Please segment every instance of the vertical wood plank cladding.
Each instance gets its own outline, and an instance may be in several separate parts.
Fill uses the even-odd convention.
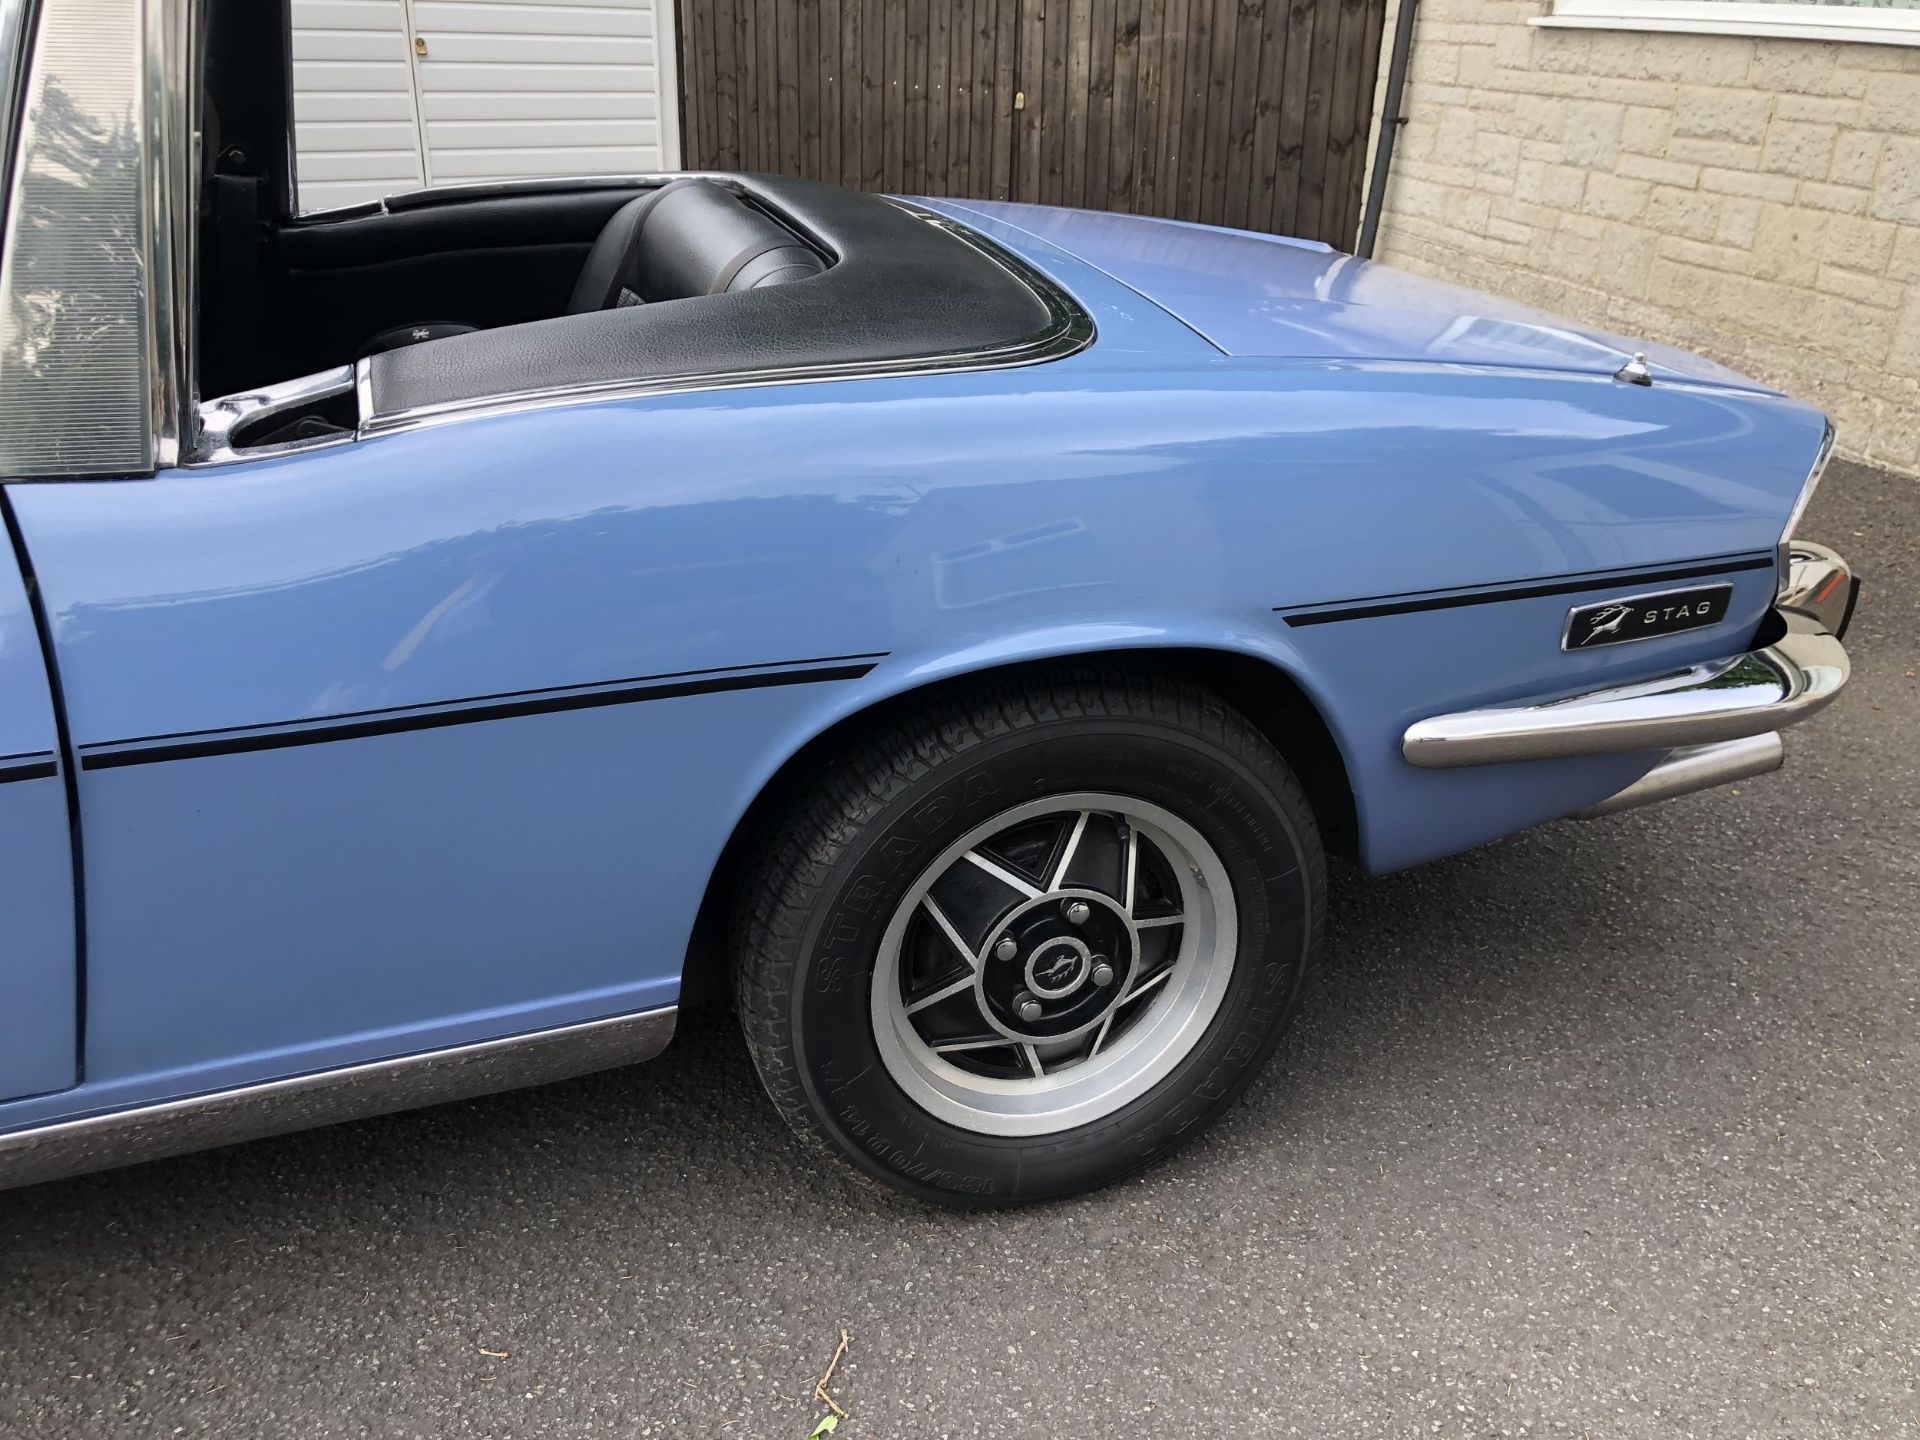
[[[1085,138],[1081,169],[1082,198],[1078,203],[1091,208],[1114,208],[1108,193],[1113,154],[1113,120],[1120,105],[1114,94],[1114,0],[1090,0],[1087,9],[1087,71],[1085,85]]]
[[[1209,63],[1205,110],[1202,121],[1206,137],[1203,165],[1201,213],[1210,223],[1219,223],[1226,213],[1227,150],[1232,138],[1232,80],[1239,48],[1238,0],[1213,0],[1212,57]]]
[[[905,72],[907,18],[903,0],[884,5],[884,40],[881,61],[883,108],[881,123],[883,161],[878,188],[896,191],[903,188],[907,86]]]
[[[927,155],[927,116],[929,81],[930,22],[928,0],[906,0],[899,6],[903,15],[904,41],[904,60],[901,76],[904,123],[902,127],[902,162],[899,185],[906,192],[919,193],[926,190],[925,178]]]
[[[1332,105],[1333,66],[1328,62],[1337,51],[1341,0],[1316,0],[1314,28],[1316,54],[1328,58],[1310,67],[1307,86],[1305,126],[1301,157],[1300,203],[1298,221],[1303,233],[1320,235],[1325,210],[1328,157],[1327,149]]]
[[[798,35],[801,13],[806,0],[792,0],[789,4],[776,1],[776,39],[775,113],[776,132],[774,150],[782,173],[796,173],[802,170],[802,141],[799,102],[800,54]]]
[[[1345,200],[1344,213],[1339,231],[1330,241],[1344,250],[1356,243],[1361,215],[1364,176],[1369,157],[1367,150],[1385,14],[1385,6],[1372,0],[1362,0],[1364,20],[1358,55],[1354,65],[1355,88],[1349,113],[1350,139],[1346,154],[1346,168],[1341,182]]]
[[[796,124],[799,134],[798,174],[819,174],[822,166],[821,141],[823,106],[820,92],[821,24],[821,0],[797,0],[797,46],[788,63],[795,75]]]
[[[1329,109],[1325,193],[1320,231],[1324,234],[1344,234],[1348,226],[1345,187],[1341,184],[1349,163],[1349,153],[1356,143],[1353,133],[1353,111],[1358,82],[1356,69],[1365,34],[1365,0],[1341,0]],[[1364,131],[1358,143],[1364,144]]]
[[[1175,199],[1175,215],[1198,219],[1205,214],[1202,188],[1208,97],[1208,74],[1212,56],[1213,0],[1189,0],[1188,42],[1181,138],[1180,184]]]
[[[709,117],[711,113],[712,92],[708,86],[689,93],[685,83],[688,67],[682,65],[680,75],[673,79],[679,89],[683,152],[690,156],[708,153],[712,148],[704,133],[703,104]],[[683,45],[700,49],[712,43],[702,35],[702,28],[710,17],[710,12],[696,7],[689,12],[683,10],[676,16],[676,33]],[[663,75],[662,84],[664,90],[667,79]]]
[[[841,138],[842,90],[840,61],[843,30],[843,21],[840,0],[821,0],[819,17],[820,51],[818,62],[820,118],[818,168],[811,174],[838,178],[841,172],[840,142]]]
[[[958,197],[976,196],[983,193],[973,186],[973,130],[976,122],[975,21],[972,0],[955,0],[948,44],[948,93],[946,111],[947,145],[947,179],[952,188],[950,193]]]
[[[841,49],[839,58],[841,119],[839,164],[837,170],[827,172],[822,178],[850,185],[859,185],[862,171],[861,161],[863,100],[864,5],[858,0],[842,0],[841,23]]]
[[[889,6],[882,4],[865,7],[862,30],[861,135],[861,164],[856,183],[863,188],[880,190],[884,186],[883,123],[890,93],[886,73],[886,12]]]
[[[1180,215],[1178,198],[1183,159],[1181,139],[1190,45],[1188,32],[1189,0],[1160,0],[1153,0],[1155,12],[1162,20],[1158,97],[1155,103],[1155,173],[1153,191],[1144,211],[1153,215],[1172,216]],[[1142,22],[1144,30],[1148,16],[1143,6]]]
[[[1005,200],[1013,197],[1014,172],[1021,136],[1014,105],[1016,90],[1014,79],[1018,61],[1018,48],[1024,20],[1017,8],[1010,16],[1001,0],[988,0],[994,31],[994,92],[992,98],[992,198]]]
[[[1314,27],[1316,0],[1286,0],[1288,41],[1281,87],[1279,152],[1275,158],[1276,194],[1273,228],[1280,233],[1303,235],[1309,233],[1300,228],[1300,186],[1303,149],[1305,141],[1306,89],[1314,55]]]
[[[1357,224],[1367,131],[1387,0],[680,0],[683,110],[688,168],[772,169],[873,189],[1082,205],[1304,235],[1347,247]]]
[[[1065,204],[1066,152],[1071,125],[1070,64],[1072,12],[1070,0],[1048,0],[1045,18],[1047,33],[1046,84],[1047,101],[1043,116],[1043,145],[1046,180],[1043,192],[1046,204]]]
[[[1040,132],[1039,123],[1042,112],[1045,55],[1044,0],[1019,0],[1019,19],[1013,42],[1007,101],[1016,108],[1013,113],[1015,140],[1009,197],[1018,201],[1034,201],[1039,199],[1038,178],[1041,168]]]
[[[1257,88],[1263,57],[1259,4],[1241,4],[1234,29],[1234,58],[1227,119],[1226,156],[1226,183],[1223,214],[1224,223],[1237,228],[1247,228],[1254,185],[1253,133],[1257,116]]]
[[[939,189],[950,182],[951,172],[949,118],[953,108],[951,93],[951,35],[954,12],[961,7],[955,0],[930,0],[924,112],[925,134],[925,159],[919,188],[923,190]]]
[[[779,73],[778,17],[781,10],[790,8],[789,0],[758,0],[753,24],[754,54],[757,66],[756,85],[759,101],[756,144],[759,161],[757,168],[776,171],[780,168],[778,94],[781,81]]]
[[[1246,221],[1248,228],[1267,231],[1276,225],[1276,183],[1278,179],[1281,111],[1285,96],[1282,85],[1288,51],[1287,6],[1277,1],[1262,8],[1260,41],[1261,62],[1254,97],[1254,112],[1251,154],[1255,158]]]
[[[1091,0],[1067,0],[1064,111],[1065,124],[1062,151],[1062,171],[1059,203],[1076,206],[1085,206],[1091,90]]]
[[[1130,48],[1132,101],[1116,100],[1116,105],[1131,115],[1131,133],[1124,146],[1132,155],[1132,173],[1124,187],[1129,193],[1128,203],[1111,207],[1152,214],[1158,162],[1159,109],[1162,98],[1162,69],[1165,47],[1164,0],[1129,0],[1118,19],[1121,33],[1115,44],[1124,46],[1127,26],[1131,25],[1134,41]],[[1116,134],[1126,127],[1116,125]]]

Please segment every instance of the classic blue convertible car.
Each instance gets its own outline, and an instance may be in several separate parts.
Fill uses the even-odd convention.
[[[1566,816],[1595,816],[1774,769],[1785,728],[1839,692],[1855,581],[1839,557],[1792,535],[1832,439],[1821,414],[1703,359],[1605,335],[1286,238],[1008,204],[884,198],[790,179],[720,174],[444,190],[295,218],[280,7],[247,0],[46,0],[1,5],[8,205],[0,286],[0,940],[0,1182],[14,1183],[646,1059],[666,1045],[683,998],[730,989],[766,1089],[806,1143],[868,1177],[944,1203],[990,1204],[1061,1195],[1112,1180],[1195,1136],[1273,1051],[1322,937],[1326,852],[1387,872]]]

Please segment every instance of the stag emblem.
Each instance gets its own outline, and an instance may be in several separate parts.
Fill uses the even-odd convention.
[[[1579,642],[1582,647],[1604,636],[1616,634],[1632,611],[1632,606],[1625,604],[1613,604],[1597,612],[1586,636]]]

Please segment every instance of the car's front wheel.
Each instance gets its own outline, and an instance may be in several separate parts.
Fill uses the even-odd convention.
[[[865,1174],[922,1197],[952,1204],[997,1204],[1065,1195],[1109,1182],[1192,1137],[1236,1096],[1275,1047],[1319,939],[1325,862],[1311,811],[1280,754],[1247,721],[1205,690],[1161,678],[1093,668],[994,681],[941,697],[852,746],[791,801],[744,878],[735,924],[738,1004],[750,1048],[766,1087],[798,1133]]]

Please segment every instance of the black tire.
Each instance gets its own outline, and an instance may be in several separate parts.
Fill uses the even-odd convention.
[[[1325,861],[1317,826],[1299,785],[1274,745],[1218,697],[1193,685],[1141,671],[1082,664],[1003,676],[943,693],[867,734],[789,797],[741,877],[732,932],[737,1006],[749,1048],[767,1091],[802,1141],[869,1178],[933,1202],[969,1208],[1067,1196],[1112,1182],[1192,1139],[1239,1095],[1278,1044],[1318,950],[1325,907]],[[1090,1124],[1027,1138],[977,1133],[936,1118],[901,1089],[880,1060],[869,1005],[880,938],[898,902],[944,848],[1020,800],[1080,790],[1125,794],[1162,807],[1201,833],[1231,877],[1240,938],[1220,1008],[1185,1058],[1151,1090]]]

